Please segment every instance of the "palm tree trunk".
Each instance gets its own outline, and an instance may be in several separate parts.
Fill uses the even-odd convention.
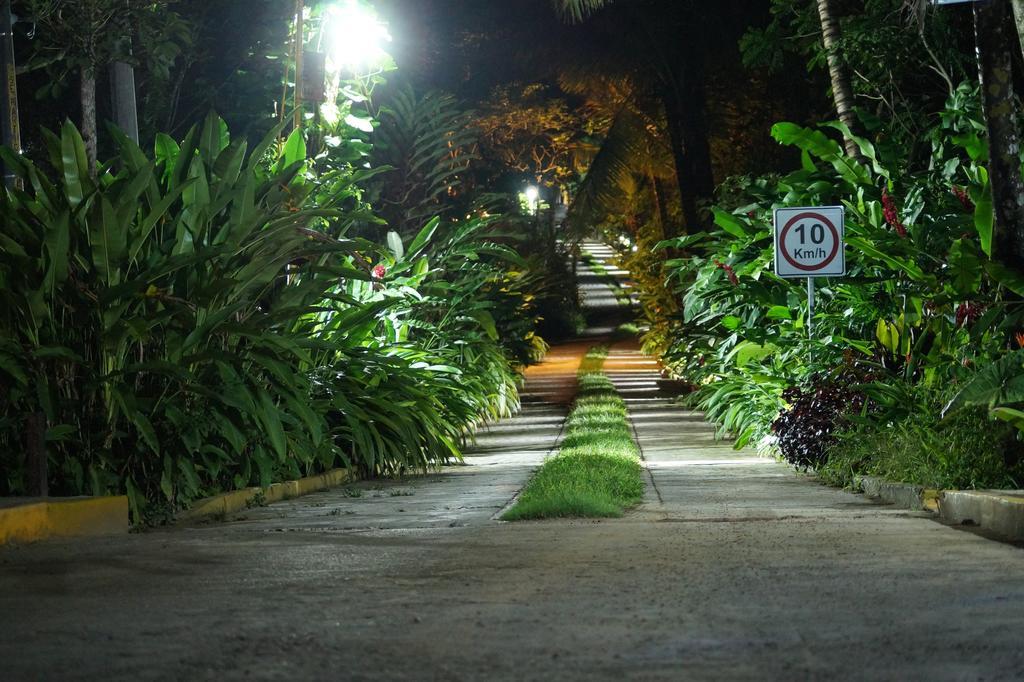
[[[95,71],[91,68],[84,68],[81,70],[80,89],[81,121],[81,132],[89,165],[89,172],[93,173],[96,165],[98,152],[97,139],[96,88]]]
[[[670,220],[665,203],[664,188],[661,181],[652,174],[649,174],[649,179],[651,186],[652,198],[655,205],[656,212],[661,233],[660,238],[665,239],[675,236],[674,231],[669,223]]]
[[[853,108],[852,88],[839,51],[839,31],[838,22],[832,11],[831,0],[816,0],[822,31],[823,44],[827,57],[834,101],[838,117],[852,132],[856,133],[857,123]],[[853,140],[844,135],[844,145],[848,155],[858,157],[859,149]]]
[[[1024,0],[1012,0],[1012,5],[1018,39],[1021,45],[1022,53],[1024,53]]]
[[[975,28],[983,108],[989,137],[990,159],[988,168],[995,216],[995,227],[993,255],[1007,265],[1019,271],[1024,271],[1024,187],[1019,164],[1020,135],[1016,122],[1017,112],[1013,87],[1012,54],[1017,47],[1012,32],[1007,0],[992,0],[986,3],[977,3],[974,7]]]

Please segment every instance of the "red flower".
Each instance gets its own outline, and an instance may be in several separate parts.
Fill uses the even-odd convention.
[[[378,264],[372,268],[371,273],[372,277],[376,279],[383,279],[386,274],[386,269],[384,265]]]
[[[716,266],[716,267],[725,271],[730,282],[734,285],[739,285],[739,280],[732,266],[722,263],[717,258],[712,260]]]
[[[1019,349],[1020,348],[1024,348],[1024,332],[1017,332],[1014,337]]]
[[[883,188],[881,198],[883,209],[883,215],[886,222],[901,238],[907,238],[907,233],[906,228],[899,219],[898,212],[894,199],[890,196],[886,188]]]
[[[954,195],[962,205],[966,211],[974,213],[975,207],[973,202],[970,198],[966,190],[953,184],[951,190]]]
[[[962,327],[974,322],[979,318],[984,311],[983,305],[977,304],[973,304],[969,302],[963,302],[957,307],[955,315],[956,323],[956,327]]]

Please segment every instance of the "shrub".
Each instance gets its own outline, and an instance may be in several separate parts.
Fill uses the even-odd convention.
[[[915,412],[893,422],[868,421],[848,426],[836,433],[828,449],[828,462],[818,471],[822,477],[833,484],[851,486],[857,474],[877,476],[891,480],[944,489],[975,488],[1020,488],[1024,483],[1024,460],[1012,425],[991,419],[982,408],[963,410],[944,420],[937,417],[941,404],[934,404],[932,410]]]
[[[797,467],[816,468],[826,460],[828,449],[835,441],[835,432],[845,424],[847,416],[860,410],[864,404],[864,395],[850,388],[849,384],[831,380],[816,385],[806,390],[795,388],[787,389],[782,397],[790,403],[790,407],[782,411],[772,424],[771,430],[777,439],[777,447],[786,460]]]
[[[509,357],[538,347],[523,307],[530,277],[510,274],[509,264],[523,265],[514,251],[491,240],[487,221],[426,225],[405,246],[397,233],[388,233],[388,247],[342,236],[354,221],[375,219],[359,195],[356,175],[343,169],[316,176],[308,168],[301,130],[272,153],[277,130],[250,152],[244,140],[231,140],[222,121],[213,114],[179,143],[160,135],[153,158],[121,135],[116,159],[93,174],[87,164],[81,137],[70,123],[50,137],[46,163],[2,152],[24,187],[0,194],[0,433],[0,495],[25,492],[24,454],[28,437],[45,444],[54,494],[128,493],[134,517],[173,510],[204,494],[306,474],[341,464],[378,474],[458,458],[458,440],[482,419],[504,416],[518,408],[517,376]]]

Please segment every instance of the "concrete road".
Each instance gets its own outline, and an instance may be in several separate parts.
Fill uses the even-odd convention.
[[[391,484],[366,483],[247,512],[232,522],[89,541],[63,541],[0,551],[0,680],[281,680],[614,680],[755,679],[1024,680],[1024,551],[829,488],[776,463],[715,441],[712,428],[656,390],[657,367],[628,344],[615,346],[606,366],[628,403],[649,472],[647,500],[620,520],[502,523],[494,519],[558,439],[576,363],[588,343],[554,349],[550,363],[532,371],[524,414],[485,433],[463,467]]]

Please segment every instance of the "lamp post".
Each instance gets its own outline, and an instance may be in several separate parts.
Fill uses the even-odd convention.
[[[17,152],[21,152],[21,146],[15,63],[14,58],[12,21],[10,0],[1,0],[0,5],[0,50],[0,68],[3,80],[3,105],[0,114],[0,142]],[[11,169],[4,168],[4,184],[12,187],[15,183],[15,177]]]

